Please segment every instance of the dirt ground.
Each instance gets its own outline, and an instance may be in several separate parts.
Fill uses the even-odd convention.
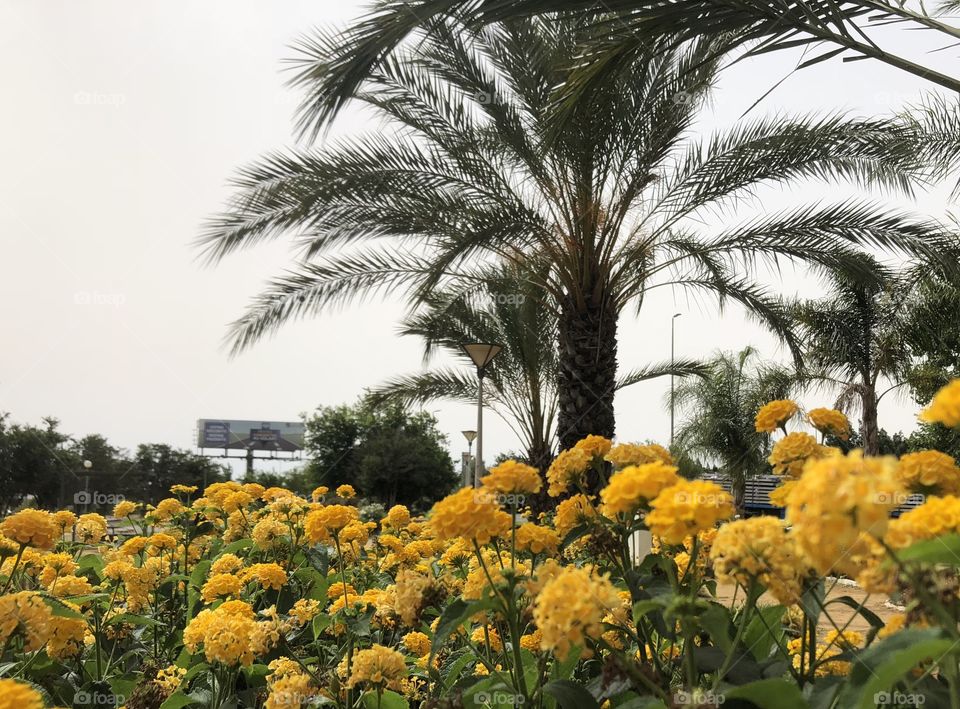
[[[888,596],[881,594],[875,594],[868,596],[860,587],[844,585],[839,583],[832,585],[832,581],[827,580],[827,601],[845,596],[851,597],[858,603],[867,598],[865,607],[876,614],[884,620],[897,613],[896,609],[887,604]],[[836,624],[842,628],[850,621],[848,628],[865,634],[870,628],[870,624],[858,613],[848,606],[841,603],[835,603],[829,606],[830,615]],[[724,603],[729,603],[734,594],[734,586],[720,584],[717,589],[719,600]],[[821,619],[819,627],[820,633],[825,633],[834,627],[827,619]],[[761,604],[777,604],[776,600],[766,594],[760,600]],[[742,588],[737,597],[739,603],[745,597]]]

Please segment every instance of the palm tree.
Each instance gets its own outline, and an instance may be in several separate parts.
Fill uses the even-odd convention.
[[[510,263],[558,305],[558,424],[561,446],[568,447],[587,434],[614,435],[618,321],[625,307],[640,307],[650,290],[667,287],[739,302],[784,337],[791,338],[780,303],[749,278],[754,261],[799,260],[819,268],[847,270],[853,278],[874,278],[859,256],[861,246],[886,247],[950,261],[954,237],[940,226],[854,200],[796,208],[737,222],[728,216],[712,234],[702,223],[708,216],[741,207],[757,188],[812,179],[909,193],[917,158],[903,147],[901,129],[890,121],[837,116],[763,119],[742,123],[728,132],[697,140],[689,135],[717,68],[715,42],[705,40],[680,47],[651,47],[631,65],[618,84],[595,91],[558,130],[550,118],[551,89],[565,81],[590,24],[576,21],[531,19],[491,26],[473,35],[454,23],[440,25],[421,42],[398,50],[363,83],[354,98],[384,120],[380,131],[324,146],[269,156],[239,174],[236,194],[225,213],[210,223],[203,242],[212,261],[265,239],[296,231],[304,257],[293,272],[273,281],[232,328],[233,351],[242,350],[289,321],[362,296],[403,292],[415,304],[437,289],[481,290],[491,271]],[[317,91],[342,50],[338,34],[321,34],[304,45],[302,81]]]
[[[747,478],[769,471],[768,458],[770,450],[769,435],[756,432],[755,417],[760,407],[771,400],[789,397],[798,384],[797,375],[784,367],[758,360],[757,351],[750,346],[737,353],[720,353],[707,364],[708,372],[705,377],[684,381],[676,388],[676,405],[688,414],[679,427],[675,445],[682,454],[698,460],[705,466],[716,466],[730,481],[736,508],[743,512]]]
[[[560,93],[565,99],[582,100],[595,86],[618,82],[620,74],[636,61],[644,61],[651,42],[663,36],[677,43],[724,35],[726,49],[744,48],[746,56],[755,56],[775,50],[825,45],[825,51],[799,64],[801,68],[843,55],[844,60],[874,59],[959,93],[960,79],[884,50],[865,32],[865,26],[899,24],[904,31],[923,29],[931,33],[932,45],[957,41],[960,31],[929,14],[921,3],[916,11],[900,0],[848,0],[838,3],[803,0],[776,2],[769,0],[605,0],[602,4],[581,0],[412,0],[403,3],[377,0],[366,15],[342,36],[342,49],[324,69],[322,76],[311,76],[311,94],[302,114],[302,128],[314,130],[334,116],[368,77],[380,71],[380,65],[413,34],[441,30],[446,19],[455,17],[472,28],[513,19],[562,13],[586,19],[589,29],[581,34],[583,40],[576,58],[578,67]],[[959,0],[944,0],[939,8],[942,13],[960,8]]]
[[[910,343],[912,329],[911,316],[912,296],[922,270],[913,268],[898,274],[890,273],[879,283],[854,282],[836,273],[830,277],[830,293],[824,298],[791,304],[791,308],[806,347],[805,360],[812,379],[831,384],[839,388],[837,407],[844,410],[859,410],[861,417],[860,431],[864,453],[876,456],[879,452],[878,405],[885,395],[906,384],[912,363]]]
[[[544,472],[554,457],[558,396],[556,385],[559,369],[557,346],[557,311],[536,285],[517,276],[516,272],[504,271],[502,275],[490,277],[481,296],[468,298],[446,291],[431,294],[424,306],[405,320],[400,334],[420,337],[425,345],[425,360],[440,350],[470,364],[462,349],[464,342],[491,342],[500,344],[503,349],[490,366],[484,381],[484,400],[520,439],[528,462]],[[437,367],[424,372],[396,377],[370,391],[373,401],[421,404],[441,399],[472,403],[477,401],[477,383],[469,368]],[[699,363],[685,359],[669,363],[659,363],[636,368],[618,378],[617,389],[672,373],[677,376],[704,375],[704,367]]]

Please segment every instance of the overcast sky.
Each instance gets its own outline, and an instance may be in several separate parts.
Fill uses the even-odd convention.
[[[72,434],[100,433],[127,449],[145,441],[191,446],[198,417],[289,420],[319,405],[353,401],[364,387],[421,367],[420,343],[394,335],[403,309],[398,303],[376,302],[288,326],[276,337],[231,360],[221,345],[227,327],[266,280],[290,262],[283,241],[235,256],[213,269],[200,266],[193,243],[202,221],[223,205],[231,172],[261,154],[293,143],[292,116],[299,96],[285,88],[284,60],[292,56],[291,43],[315,26],[348,22],[364,5],[353,0],[225,0],[142,2],[123,0],[0,0],[0,79],[4,106],[0,121],[0,407],[16,421],[38,423],[42,416],[55,415]],[[773,340],[734,309],[720,316],[710,302],[690,303],[663,290],[647,300],[639,317],[626,313],[621,323],[620,360],[623,369],[669,358],[669,317],[678,310],[677,356],[699,357],[753,343],[771,358],[784,356]],[[831,61],[793,75],[750,115],[843,109],[863,115],[886,113],[918,99],[931,86],[877,63]],[[785,76],[798,60],[794,54],[744,62],[724,74],[703,130],[732,124],[763,92]],[[622,440],[667,439],[669,424],[663,405],[667,381],[638,385],[617,397],[618,433]],[[460,430],[475,427],[475,411],[467,405],[432,405],[456,455],[464,448]],[[891,430],[912,428],[915,412],[911,402],[888,400],[881,409],[881,425]],[[889,47],[922,59],[919,50],[932,48],[930,35],[880,34]],[[487,456],[518,446],[506,426],[488,416]],[[765,195],[761,208],[825,198],[830,193],[803,185],[790,194]],[[816,282],[787,273],[780,290],[789,295],[818,296]],[[942,191],[921,198],[916,208],[941,217],[947,205]],[[363,120],[347,116],[351,130],[364,130]]]

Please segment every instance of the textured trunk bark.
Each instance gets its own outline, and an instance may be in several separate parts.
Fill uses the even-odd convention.
[[[878,407],[875,389],[871,386],[865,386],[861,396],[862,408],[861,435],[863,443],[863,450],[865,455],[879,455]]]
[[[569,300],[562,309],[559,325],[559,398],[558,431],[562,449],[571,447],[584,437],[591,434],[613,437],[615,430],[614,399],[617,362],[616,351],[617,312],[608,302],[588,303],[581,309]]]
[[[743,473],[734,473],[731,477],[731,488],[734,506],[737,514],[743,517],[745,512],[746,478]]]
[[[539,442],[532,445],[527,451],[528,460],[530,464],[538,469],[542,482],[542,487],[539,493],[528,496],[524,503],[529,505],[535,514],[552,509],[556,504],[556,500],[547,495],[548,484],[546,480],[546,472],[554,457],[551,447],[547,442]]]

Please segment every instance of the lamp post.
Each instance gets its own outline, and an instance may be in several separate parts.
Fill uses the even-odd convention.
[[[472,446],[473,442],[477,437],[477,431],[473,430],[464,430],[462,433],[468,443],[468,453],[466,462],[462,467],[462,483],[465,488],[469,483],[469,465],[472,455]]]
[[[502,349],[500,345],[488,343],[466,343],[461,346],[465,352],[477,368],[478,380],[478,397],[477,430],[476,440],[477,444],[477,451],[475,463],[473,483],[475,487],[479,486],[483,470],[482,455],[483,430],[482,425],[483,397],[483,380],[486,369],[495,357],[499,354]]]
[[[675,389],[674,382],[675,379],[673,371],[671,371],[670,380],[670,447],[672,452],[674,441],[675,416],[674,399],[674,393]],[[671,319],[671,349],[670,358],[671,370],[673,370],[675,359],[675,320],[683,314],[681,313],[675,313]]]

